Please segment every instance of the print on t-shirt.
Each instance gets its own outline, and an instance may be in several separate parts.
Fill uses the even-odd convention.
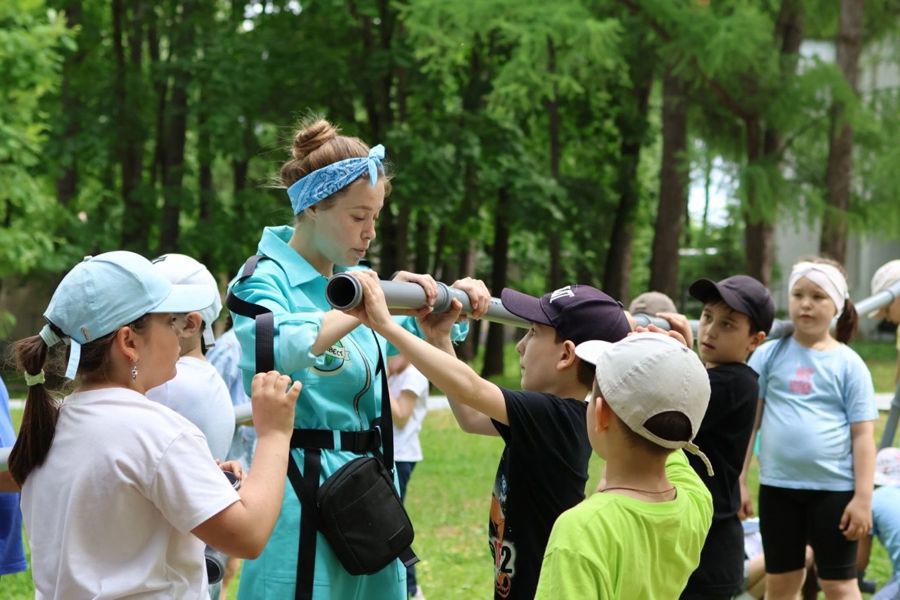
[[[509,597],[515,572],[515,545],[506,539],[507,534],[506,523],[508,488],[508,481],[503,468],[505,461],[501,461],[497,474],[492,494],[489,529],[490,546],[495,565],[495,597],[505,598]]]
[[[790,379],[789,384],[790,392],[800,395],[808,395],[812,390],[812,380],[815,373],[815,368],[802,366],[797,368],[794,376]]]

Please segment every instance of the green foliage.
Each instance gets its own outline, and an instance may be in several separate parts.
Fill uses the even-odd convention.
[[[47,137],[47,116],[41,109],[41,98],[58,88],[62,47],[73,44],[67,34],[61,15],[45,12],[41,2],[34,0],[12,0],[0,6],[0,182],[0,224],[0,279],[16,274],[28,273],[36,269],[58,268],[62,266],[53,254],[58,242],[57,229],[66,219],[66,215],[57,208],[47,181],[42,175],[47,166],[42,149]]]
[[[404,256],[423,258],[428,267],[452,273],[464,252],[474,247],[477,276],[490,274],[499,190],[512,202],[499,220],[510,228],[509,284],[536,293],[546,291],[550,240],[560,239],[563,277],[601,285],[616,226],[630,230],[630,296],[647,286],[659,185],[661,70],[671,65],[686,83],[690,135],[706,152],[685,156],[691,167],[717,156],[735,181],[730,224],[716,231],[687,230],[686,241],[719,248],[716,256],[686,259],[682,281],[702,270],[743,264],[738,245],[745,215],[768,222],[783,215],[813,220],[825,211],[825,171],[833,100],[840,100],[855,131],[854,198],[848,218],[858,231],[900,232],[896,201],[900,102],[896,89],[853,94],[834,64],[804,58],[795,73],[774,35],[781,2],[705,2],[657,0],[481,0],[437,0],[266,2],[122,2],[118,33],[111,3],[81,0],[69,17],[46,8],[73,4],[57,0],[13,0],[0,6],[0,281],[34,273],[61,273],[82,255],[126,246],[152,256],[161,250],[166,198],[178,197],[176,249],[202,259],[225,281],[254,250],[262,226],[291,222],[289,204],[276,182],[299,117],[318,112],[369,143],[385,143],[396,178],[385,212],[391,226],[380,233],[376,254],[405,239]],[[866,43],[881,50],[869,62],[895,60],[897,11],[887,0],[866,2]],[[831,38],[837,31],[837,3],[804,0],[807,37]],[[751,158],[749,123],[778,134],[778,148]],[[615,217],[624,196],[636,197],[634,213],[618,225]],[[181,137],[173,109],[183,87],[186,108]],[[647,108],[640,102],[643,71],[653,90]],[[166,165],[181,143],[184,147],[184,164]],[[177,174],[174,191],[162,185],[167,171]],[[68,196],[59,191],[67,176],[73,188]]]

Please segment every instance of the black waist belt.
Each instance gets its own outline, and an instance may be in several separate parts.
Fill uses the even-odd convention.
[[[302,475],[292,457],[288,457],[288,477],[302,507],[299,538],[295,600],[312,600],[312,596],[317,539],[317,517],[318,513],[317,496],[321,474],[321,450],[336,449],[362,454],[369,452],[381,457],[381,443],[382,439],[380,427],[376,425],[373,429],[362,431],[338,431],[314,429],[294,429],[291,438],[290,447],[304,449],[304,466]],[[339,447],[334,444],[337,440]]]

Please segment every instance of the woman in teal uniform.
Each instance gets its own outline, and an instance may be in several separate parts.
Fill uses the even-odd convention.
[[[267,258],[258,262],[250,275],[242,271],[231,285],[231,293],[239,299],[269,309],[274,315],[274,359],[277,368],[305,385],[296,406],[295,429],[364,432],[381,413],[381,374],[376,372],[386,341],[352,317],[329,307],[325,295],[326,283],[334,272],[355,267],[375,237],[375,223],[391,185],[382,165],[384,147],[369,148],[359,139],[339,135],[337,129],[321,118],[301,128],[292,142],[292,158],[281,169],[281,182],[287,187],[296,219],[295,226],[266,227],[259,243],[258,254]],[[398,559],[373,575],[353,576],[345,571],[321,533],[315,535],[314,557],[298,561],[298,540],[301,528],[301,504],[289,486],[273,536],[259,558],[244,563],[239,592],[240,600],[305,598],[339,600],[404,600],[406,596],[405,569]],[[236,333],[242,348],[241,367],[246,388],[255,371],[255,319],[233,313]],[[340,448],[320,450],[320,484],[340,467],[360,454]],[[396,279],[418,283],[424,288],[430,305],[438,290],[432,277],[401,272]],[[484,291],[469,291],[473,306],[485,311],[491,297]],[[307,450],[292,449],[293,462],[303,472]],[[417,331],[415,319],[405,317],[409,329]],[[456,333],[464,335],[465,326]]]

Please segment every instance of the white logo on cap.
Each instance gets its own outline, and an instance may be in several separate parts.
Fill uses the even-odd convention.
[[[549,301],[551,304],[556,300],[560,298],[567,297],[574,297],[575,294],[571,286],[566,286],[556,290],[552,293]]]

